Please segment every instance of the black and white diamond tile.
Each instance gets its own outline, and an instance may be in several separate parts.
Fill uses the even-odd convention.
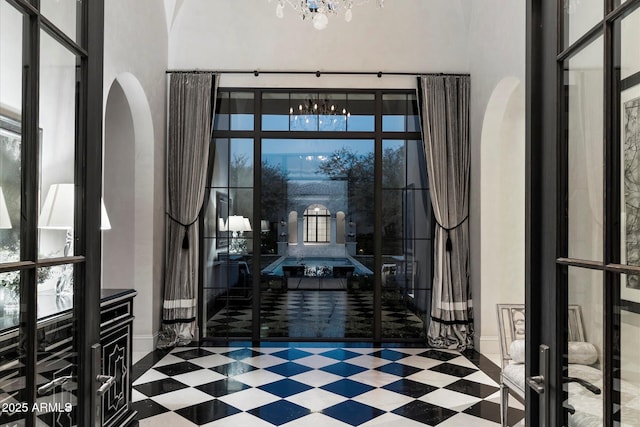
[[[228,426],[257,427],[262,426],[307,427],[320,425],[324,427],[351,426],[379,427],[392,425],[398,427],[435,426],[441,427],[464,426],[499,426],[499,386],[466,357],[455,351],[394,347],[384,348],[314,343],[288,347],[211,347],[174,349],[137,378],[133,387],[133,407],[137,410],[140,426],[172,425],[177,427],[206,426]],[[509,421],[514,424],[524,416],[522,409],[510,408]]]

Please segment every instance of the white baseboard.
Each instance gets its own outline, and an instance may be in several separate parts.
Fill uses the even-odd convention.
[[[479,352],[484,355],[490,354],[493,355],[500,354],[500,342],[498,336],[480,336],[480,345]]]
[[[151,335],[133,335],[132,339],[133,349],[132,347],[133,352],[140,353],[149,353],[155,350],[158,337],[158,333],[157,332]]]

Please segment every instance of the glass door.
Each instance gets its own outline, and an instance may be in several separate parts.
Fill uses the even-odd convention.
[[[88,77],[102,69],[102,18],[99,1],[89,7],[86,2],[41,0],[35,8],[31,2],[19,0],[0,0],[0,365],[0,426],[91,426],[97,404],[95,375],[89,354],[91,344],[99,341],[99,280],[100,262],[99,199],[100,177],[87,178],[86,170],[100,171],[100,164],[95,164],[101,153],[102,82],[89,88]],[[83,31],[89,18],[100,33],[89,35]],[[86,46],[96,54],[95,62],[89,66]]]
[[[581,425],[632,426],[640,424],[640,413],[636,405],[640,387],[640,366],[637,359],[640,315],[637,281],[640,274],[638,208],[640,197],[638,173],[640,90],[640,59],[637,48],[640,38],[640,0],[580,2],[567,0],[559,3],[551,1],[535,4],[529,17],[530,44],[529,48],[528,153],[531,166],[528,171],[527,340],[527,424],[575,426]],[[560,32],[549,31],[557,26]]]

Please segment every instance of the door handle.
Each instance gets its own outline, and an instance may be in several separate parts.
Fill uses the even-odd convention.
[[[547,391],[549,378],[550,364],[549,346],[542,344],[539,348],[539,361],[540,375],[530,377],[526,378],[526,382],[531,389],[532,389],[540,396],[539,401],[539,408],[540,412],[539,419],[539,427],[546,427],[550,426],[550,415],[549,411],[551,407],[550,397]]]
[[[545,391],[545,386],[546,386],[544,377],[540,375],[541,376],[534,376],[527,378],[527,382],[530,387],[539,394],[543,394]]]
[[[115,376],[101,375],[97,375],[95,380],[102,384],[97,390],[96,393],[98,397],[102,396],[114,385],[116,378]]]

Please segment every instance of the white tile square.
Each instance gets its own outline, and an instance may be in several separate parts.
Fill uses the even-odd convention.
[[[405,395],[380,388],[378,388],[352,398],[354,401],[390,412],[414,400],[412,397]]]
[[[221,396],[218,400],[222,401],[230,405],[243,411],[245,411],[269,404],[281,399],[279,397],[259,389],[251,388],[227,395]]]
[[[444,362],[433,359],[423,357],[421,356],[413,355],[399,360],[395,363],[403,364],[405,365],[423,369],[428,369],[441,364]]]
[[[466,377],[465,378],[465,379],[476,382],[488,385],[495,387],[499,387],[499,385],[486,374],[482,371],[478,371]]]
[[[408,376],[405,378],[415,381],[420,382],[437,387],[444,387],[457,381],[461,378],[453,376],[433,371],[428,370],[424,370]]]
[[[389,348],[389,350],[392,350],[411,355],[417,355],[422,353],[428,350],[427,348]]]
[[[210,368],[226,364],[227,363],[234,362],[235,360],[231,358],[217,354],[211,354],[213,355],[200,357],[198,358],[190,359],[189,362],[204,368]]]
[[[374,369],[387,364],[392,363],[392,361],[384,359],[377,357],[366,355],[361,355],[348,360],[348,363],[370,369]]]
[[[147,399],[148,397],[135,389],[132,389],[132,402],[135,402]]]
[[[469,427],[500,427],[500,423],[495,423],[491,421],[480,418],[468,414],[460,413],[452,417],[439,424],[438,423],[438,427],[458,427],[462,426]]]
[[[167,378],[169,377],[167,375],[155,370],[151,368],[140,376],[137,380],[133,382],[133,386],[146,383]]]
[[[287,350],[289,348],[287,347],[252,347],[251,349],[255,351],[260,352],[266,354],[272,354],[281,351]]]
[[[173,412],[167,412],[162,414],[140,420],[139,423],[139,427],[156,427],[160,426],[183,427],[196,427],[197,425],[191,422],[185,418]]]
[[[387,427],[391,426],[396,427],[433,427],[426,424],[421,423],[392,413],[385,413],[367,422],[360,425],[360,427]],[[460,427],[467,427],[462,425],[457,426]]]
[[[390,384],[402,378],[398,376],[391,374],[375,370],[367,370],[351,376],[348,379],[359,382],[376,387],[382,387],[386,385]]]
[[[250,386],[255,387],[274,382],[285,378],[284,376],[268,371],[262,369],[258,369],[246,373],[234,376],[233,379],[241,382]]]
[[[439,406],[460,412],[477,403],[482,400],[481,398],[441,388],[425,395],[419,398],[419,400]]]
[[[173,348],[169,353],[171,354],[178,353],[185,351],[187,351],[197,349],[197,347],[192,347],[182,346],[181,346]]]
[[[288,362],[288,360],[278,357],[268,354],[270,355],[263,355],[241,360],[243,362],[258,368],[266,368]]]
[[[217,372],[207,369],[200,370],[182,374],[173,376],[174,379],[184,384],[194,387],[200,385],[209,383],[220,380],[226,378],[226,376]]]
[[[329,407],[337,404],[346,401],[346,397],[326,391],[326,390],[314,388],[288,397],[285,400],[289,401],[298,405],[309,409],[313,412],[318,412]]]
[[[319,413],[313,413],[306,416],[297,419],[285,424],[284,424],[279,427],[321,427],[351,427],[350,425],[338,420],[323,414]]]
[[[300,350],[311,353],[316,354],[320,354],[332,351],[333,351],[339,348],[336,347],[324,347],[320,348],[299,348]],[[349,349],[344,349],[347,350],[352,351]]]
[[[244,427],[272,427],[272,424],[250,414],[245,412],[241,412],[203,425],[202,427],[227,427],[231,426]]]
[[[185,388],[183,389],[150,397],[156,402],[170,410],[174,411],[185,407],[190,406],[215,399],[212,396],[199,390],[192,388]]]
[[[317,369],[334,364],[340,362],[335,359],[326,357],[321,355],[313,355],[294,360],[294,362],[311,368]]]
[[[171,354],[168,354],[153,366],[154,368],[157,367],[164,366],[177,363],[184,362],[185,362],[185,360],[179,357],[175,356]]]
[[[384,348],[372,347],[345,347],[344,350],[345,350],[361,354],[362,355],[367,355],[383,349]]]
[[[328,384],[341,380],[343,377],[330,373],[322,371],[316,370],[312,370],[290,377],[290,379],[297,381],[301,383],[306,384],[313,387],[321,387]]]
[[[470,360],[463,356],[459,356],[459,357],[452,359],[447,363],[450,363],[455,364],[459,366],[462,366],[474,369],[479,369],[476,365],[471,362]]]

